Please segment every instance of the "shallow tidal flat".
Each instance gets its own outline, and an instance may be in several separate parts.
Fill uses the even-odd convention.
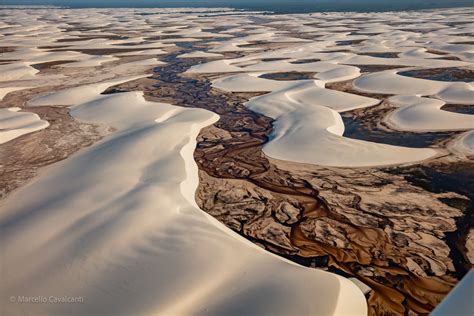
[[[46,295],[84,297],[81,304],[29,304],[5,303],[7,314],[129,314],[284,315],[389,315],[430,313],[471,268],[474,261],[473,196],[474,145],[473,14],[467,9],[421,12],[276,15],[209,9],[55,9],[15,10],[5,9],[0,12],[0,220],[3,268],[1,291],[7,297]]]

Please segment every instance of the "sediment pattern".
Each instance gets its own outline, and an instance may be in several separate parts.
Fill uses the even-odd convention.
[[[269,251],[304,265],[359,279],[366,287],[370,315],[429,313],[472,266],[473,157],[470,151],[470,104],[472,68],[472,45],[466,40],[472,32],[463,23],[447,32],[447,24],[456,18],[469,24],[470,16],[455,11],[437,15],[438,22],[430,24],[434,35],[428,35],[424,25],[410,26],[412,17],[405,13],[382,24],[374,15],[320,17],[324,22],[305,16],[303,22],[292,16],[235,15],[229,18],[235,25],[218,24],[214,15],[193,17],[194,25],[183,25],[182,19],[171,14],[164,22],[144,18],[145,35],[141,26],[122,21],[130,30],[99,25],[93,27],[74,22],[63,30],[83,32],[80,38],[60,36],[46,46],[24,48],[23,38],[7,41],[0,50],[6,54],[1,58],[4,81],[16,83],[31,80],[34,86],[19,90],[6,90],[1,107],[15,106],[37,114],[51,126],[22,136],[1,145],[0,162],[5,171],[0,179],[2,197],[8,198],[8,194],[36,175],[42,167],[67,158],[80,149],[95,143],[113,130],[106,127],[78,121],[70,116],[68,108],[48,106],[49,92],[93,85],[93,98],[133,91],[142,91],[146,100],[209,110],[221,116],[217,122],[201,130],[194,155],[199,171],[199,185],[195,195],[199,207],[239,234]],[[294,83],[313,79],[319,82],[316,88],[367,97],[377,102],[348,110],[350,104],[335,112],[344,112],[346,129],[340,139],[351,138],[372,142],[436,150],[438,154],[412,165],[354,168],[346,168],[280,160],[266,155],[263,148],[274,139],[275,126],[280,119],[252,111],[247,106],[252,98],[263,97],[287,84],[290,90]],[[413,101],[394,97],[407,87],[414,94],[426,96],[414,101],[441,100],[430,111],[430,115],[442,115],[436,130],[423,120],[415,122],[416,127],[425,124],[425,130],[409,131],[402,128],[412,123],[401,114],[389,123],[386,118]],[[213,87],[217,80],[226,80],[230,73],[253,74],[256,85],[246,84],[224,90]],[[401,33],[399,40],[407,46],[399,50],[400,43],[390,40],[389,32]],[[421,48],[414,36],[418,39],[442,37]],[[166,31],[157,35],[153,27],[171,24]],[[404,86],[383,85],[405,77]],[[447,116],[445,108],[458,109],[458,116]],[[311,154],[325,155],[329,149],[321,147]],[[374,20],[371,28],[362,27],[368,18]],[[349,118],[353,121],[354,129],[348,130]],[[461,117],[461,128],[452,128]],[[10,85],[3,83],[0,89],[12,89]],[[28,63],[22,64],[15,59],[25,59]],[[59,73],[65,78],[54,78]],[[449,38],[449,44],[440,43]]]
[[[219,114],[221,119],[211,127],[205,128],[199,136],[195,155],[200,171],[200,182],[196,196],[199,206],[237,232],[268,250],[303,264],[358,278],[373,290],[368,295],[372,314],[417,312],[426,314],[444,297],[470,265],[464,257],[448,242],[446,234],[460,243],[467,230],[456,227],[456,218],[468,218],[470,203],[467,197],[455,192],[430,193],[430,187],[421,188],[404,178],[404,173],[413,174],[418,168],[370,169],[327,168],[281,161],[266,157],[261,150],[271,132],[273,120],[248,110],[242,103],[259,93],[226,93],[211,88],[208,80],[204,77],[191,78],[181,73],[199,60],[178,61],[174,54],[163,57],[168,65],[156,69],[155,82],[148,79],[123,84],[110,90],[144,90],[147,99],[168,101],[184,106],[201,107]],[[427,163],[425,167],[434,172],[440,167]],[[467,171],[473,163],[468,163],[461,168]],[[443,166],[450,162],[440,159],[439,165]],[[450,201],[461,201],[455,208]],[[453,259],[459,262],[457,268],[453,264]]]

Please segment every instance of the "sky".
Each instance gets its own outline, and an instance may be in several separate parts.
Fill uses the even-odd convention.
[[[445,7],[468,6],[474,7],[474,0],[0,0],[0,4],[23,4],[36,5],[40,4],[55,5],[77,7],[164,7],[197,6],[211,7],[222,6],[245,9],[268,10],[279,12],[298,12],[321,11],[383,11],[398,10],[425,9]]]

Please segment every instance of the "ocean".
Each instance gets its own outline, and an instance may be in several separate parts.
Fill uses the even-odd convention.
[[[65,6],[74,8],[101,7],[209,7],[227,7],[239,9],[272,11],[276,13],[286,13],[350,11],[363,12],[396,11],[429,9],[459,7],[474,7],[474,0],[362,0],[0,0],[0,4],[5,5],[50,5]]]

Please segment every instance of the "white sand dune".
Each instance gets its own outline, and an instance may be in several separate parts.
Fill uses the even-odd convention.
[[[116,61],[114,60],[119,60],[118,58],[111,56],[105,55],[102,55],[98,56],[89,56],[91,57],[80,61],[73,62],[60,65],[60,67],[94,67],[99,66],[107,62]]]
[[[241,47],[248,44],[250,44],[249,42],[241,40],[237,40],[235,41],[228,42],[217,46],[209,50],[210,52],[219,53],[232,52],[236,52],[241,51],[239,52],[254,51],[263,50],[263,48],[257,47]]]
[[[5,10],[0,26],[0,46],[7,48],[0,58],[0,98],[22,86],[56,86],[57,91],[35,97],[28,105],[72,106],[71,113],[76,120],[115,127],[115,131],[97,143],[42,171],[34,181],[12,193],[0,203],[0,225],[3,279],[0,285],[2,296],[83,296],[83,303],[65,304],[17,304],[0,301],[7,315],[148,315],[367,315],[365,298],[357,286],[348,279],[318,270],[305,268],[268,253],[234,233],[198,208],[194,200],[198,177],[193,155],[199,130],[219,118],[211,112],[146,101],[140,92],[100,95],[108,87],[147,76],[141,74],[162,63],[153,57],[164,54],[167,47],[174,48],[177,42],[195,42],[208,38],[206,50],[184,54],[178,57],[223,57],[219,52],[240,52],[243,57],[210,61],[192,67],[188,73],[239,73],[212,81],[215,88],[235,92],[270,92],[247,102],[246,107],[275,119],[273,133],[263,152],[274,158],[328,166],[363,167],[413,163],[439,155],[440,150],[386,145],[343,137],[344,125],[339,112],[375,106],[380,100],[326,89],[326,83],[355,79],[354,87],[365,92],[396,95],[390,102],[399,107],[386,118],[394,128],[413,131],[470,129],[472,116],[440,110],[444,103],[473,104],[473,83],[450,83],[404,77],[393,70],[361,75],[361,66],[372,65],[431,68],[472,66],[474,51],[470,36],[472,23],[447,26],[453,20],[467,22],[471,21],[463,11],[450,10],[419,13],[341,13],[283,16],[204,9],[84,9],[78,10],[37,8],[33,10]],[[36,114],[0,108],[0,143],[47,126]],[[451,142],[447,148],[458,155],[472,156],[474,145],[473,131],[468,131]],[[314,80],[280,81],[259,78],[259,74],[290,71],[316,73]],[[64,77],[45,77],[30,65],[65,60],[74,62],[58,66]],[[116,56],[144,56],[151,58],[120,64]],[[86,50],[111,50],[104,57],[79,52]],[[299,32],[318,37],[313,41],[296,37]],[[396,58],[368,56],[374,53],[394,53]],[[269,21],[254,25],[253,17]],[[436,52],[462,60],[447,60]],[[86,74],[88,66],[100,68]],[[267,49],[267,44],[285,48]],[[217,27],[231,27],[218,32]],[[156,36],[169,37],[157,41]]]
[[[356,67],[346,66],[341,66],[325,71],[321,72],[315,75],[315,79],[316,78],[327,83],[337,82],[342,81],[354,79],[360,76],[360,69]]]
[[[189,38],[230,38],[234,36],[227,34],[218,34],[211,32],[204,31],[201,27],[194,27],[192,28],[181,29],[176,29],[175,32],[170,33],[166,33],[166,35],[171,35],[179,37],[181,36]]]
[[[271,157],[279,159],[327,166],[348,167],[363,167],[410,163],[421,161],[436,156],[439,152],[433,149],[425,148],[412,148],[382,144],[348,138],[342,136],[344,132],[344,124],[338,111],[346,111],[351,109],[371,106],[377,104],[378,100],[330,90],[317,86],[317,82],[309,82],[288,89],[278,90],[269,94],[251,99],[246,105],[250,109],[275,119],[270,140],[263,148],[264,153]]]
[[[14,139],[22,135],[43,129],[49,126],[48,122],[40,119],[40,118],[37,114],[28,112],[19,112],[21,109],[17,107],[10,108],[0,108],[0,145]]]
[[[244,67],[244,71],[289,71],[312,72],[322,72],[333,71],[337,69],[345,69],[349,73],[357,68],[356,67],[343,65],[339,65],[331,62],[316,62],[300,64],[295,64],[285,60],[276,60],[278,61],[261,62],[250,66]],[[348,80],[344,78],[343,80]]]
[[[397,58],[385,58],[350,54],[345,58],[340,60],[341,63],[353,65],[394,65],[420,67],[443,68],[469,66],[470,63],[462,61],[443,60],[439,60],[419,58],[409,58],[405,57]]]
[[[321,59],[321,62],[298,64],[294,64],[287,60],[282,60],[267,62],[258,62],[242,71],[296,71],[321,72],[331,70],[340,67],[348,67],[346,71],[350,73],[355,71],[356,67],[349,65],[391,65],[403,67],[420,67],[441,68],[467,66],[471,65],[469,62],[460,61],[433,59],[432,55],[439,57],[438,55],[430,54],[428,59],[426,56],[404,56],[400,58],[387,58],[358,55],[356,53],[344,52],[323,52],[326,50],[333,50],[325,46],[334,41],[304,43],[286,48],[272,50],[239,58],[225,60],[229,64],[240,63],[251,60],[255,60],[267,58],[287,58],[296,61],[302,59]],[[256,47],[249,47],[237,48],[236,42],[228,44],[222,44],[211,50],[219,49],[226,52],[240,50],[252,50]],[[210,67],[216,63],[209,62],[214,64],[207,65],[206,63],[193,66],[190,71],[193,72],[213,72]],[[226,67],[222,67],[220,72],[229,72],[236,71]],[[357,77],[357,72],[356,74],[343,80],[348,80]],[[246,44],[249,42],[243,42],[238,45]],[[384,51],[394,51],[388,48]],[[406,51],[410,48],[402,48]]]
[[[161,49],[146,49],[148,50],[137,51],[125,52],[113,54],[116,56],[128,56],[155,55],[162,55],[167,53],[167,52]]]
[[[363,76],[354,80],[353,84],[356,89],[364,92],[375,93],[389,94],[410,95],[429,96],[435,95],[447,102],[463,104],[474,104],[474,89],[469,83],[456,82],[454,83],[415,78],[398,75],[396,70],[389,70],[387,71],[374,73]]]
[[[437,93],[436,97],[440,98],[448,103],[455,104],[461,104],[474,105],[474,87],[472,83],[470,84],[458,82],[448,86],[448,87]]]
[[[84,54],[73,51],[55,51],[51,52],[29,47],[20,49],[13,52],[3,54],[0,58],[0,60],[21,59],[26,65],[31,65],[49,62],[62,61],[72,61],[69,63],[60,65],[60,67],[95,67],[111,61],[118,60],[116,57],[108,55],[92,55]]]
[[[472,297],[472,292],[474,281],[474,271],[471,269],[467,274],[460,282],[448,295],[435,309],[431,314],[433,316],[456,315],[461,316],[467,316],[472,315],[473,310]]]
[[[11,92],[17,91],[29,88],[27,87],[1,87],[0,90],[0,101],[2,101],[5,97],[5,96]]]
[[[238,59],[213,61],[193,66],[186,72],[191,73],[215,73],[238,72],[245,72],[249,73],[254,72],[289,72],[293,71],[298,72],[318,72],[314,77],[328,83],[353,79],[360,76],[360,69],[354,66],[340,65],[329,62],[316,62],[301,64],[296,64],[286,60],[281,60],[264,62],[252,61],[256,58],[240,58]],[[270,58],[269,56],[263,57],[259,55],[259,58]]]
[[[232,61],[230,60],[217,60],[215,61],[211,61],[206,63],[200,64],[193,66],[186,71],[186,73],[218,73],[223,72],[221,73],[232,72],[243,72],[242,68],[235,66],[231,65]]]
[[[389,99],[390,103],[400,107],[400,108],[388,114],[385,120],[394,129],[406,131],[449,131],[474,129],[474,115],[456,113],[442,110],[441,107],[446,103],[439,100],[428,98],[423,98],[415,96],[394,96]]]
[[[262,78],[258,77],[263,73],[247,73],[243,74],[240,74],[217,79],[212,82],[212,86],[219,89],[226,91],[233,92],[270,92],[276,90],[282,89],[286,89],[293,86],[301,84],[302,80],[295,81],[280,81]],[[314,80],[303,80],[305,82]]]
[[[224,56],[222,54],[214,53],[199,51],[193,51],[193,52],[181,54],[182,55],[177,56],[177,58],[209,58],[220,57]]]
[[[99,96],[103,91],[112,86],[137,79],[146,77],[149,75],[139,75],[135,76],[127,76],[92,84],[79,86],[58,91],[34,98],[28,102],[28,106],[60,105],[69,105],[87,102],[93,100]]]
[[[437,43],[431,46],[432,48],[440,51],[447,52],[456,53],[469,52],[473,53],[474,51],[474,45],[470,44],[461,44],[441,43]]]
[[[102,96],[74,106],[72,114],[83,121],[109,124],[119,129],[95,145],[52,167],[29,185],[16,191],[1,203],[0,222],[4,279],[0,285],[1,292],[11,295],[83,297],[83,304],[4,304],[7,315],[22,315],[25,309],[36,315],[142,315],[149,314],[178,315],[367,315],[365,297],[355,284],[346,279],[330,273],[302,267],[270,254],[235,234],[199,209],[194,201],[194,192],[198,183],[197,168],[192,156],[199,130],[217,120],[217,115],[204,110],[183,108],[145,101],[140,92],[128,92],[113,95]]]
[[[399,54],[399,57],[416,58],[426,59],[439,58],[439,55],[430,53],[429,54],[425,48],[413,48],[406,50],[406,51]]]
[[[167,64],[155,58],[150,58],[148,59],[143,59],[141,60],[124,63],[123,63],[116,67],[131,67],[135,68],[141,66],[161,66]]]
[[[131,49],[135,50],[152,49],[159,49],[167,47],[172,47],[175,45],[170,43],[165,43],[162,41],[158,42],[142,43],[137,43],[142,39],[138,38],[133,39],[117,40],[112,41],[107,39],[93,39],[86,42],[78,42],[81,44],[74,43],[73,45],[69,45],[68,49],[105,49]],[[133,43],[135,45],[129,45]]]
[[[13,63],[4,65],[0,65],[0,82],[17,80],[22,79],[28,79],[33,78],[35,74],[40,72],[34,68],[23,62],[17,62]]]
[[[273,92],[250,100],[246,105],[250,109],[275,119],[274,127],[270,140],[264,147],[264,152],[273,158],[327,166],[348,167],[363,167],[411,163],[421,161],[436,156],[439,151],[427,148],[411,148],[400,146],[394,146],[352,139],[343,136],[344,130],[344,125],[338,112],[373,106],[379,103],[379,100],[341,92],[324,88],[324,82],[315,80],[281,81],[259,78],[259,73],[245,73],[217,79],[212,82],[213,87],[226,91],[235,92]],[[436,127],[450,130],[460,118],[464,118],[467,126],[472,125],[472,116],[438,110],[445,102],[433,100],[436,104],[431,109],[430,115],[420,115],[425,121],[426,127],[419,117],[417,122],[411,112],[405,116],[401,115],[397,111],[391,116],[390,123],[400,129],[409,121],[414,123],[405,129],[410,130],[415,126],[421,130]],[[437,120],[438,115],[444,119],[444,125],[439,124]],[[466,127],[457,125],[456,129],[466,129]],[[416,107],[414,111],[419,111],[420,107]],[[412,99],[402,99],[407,102]]]
[[[456,139],[452,142],[448,148],[454,151],[463,155],[470,156],[474,156],[474,130],[472,130],[462,134]]]
[[[91,56],[71,51],[51,52],[47,52],[43,50],[31,47],[23,47],[25,48],[20,48],[12,52],[3,53],[0,57],[0,60],[19,60],[33,64],[48,62],[56,61],[69,60],[76,60],[81,59],[90,58]]]

